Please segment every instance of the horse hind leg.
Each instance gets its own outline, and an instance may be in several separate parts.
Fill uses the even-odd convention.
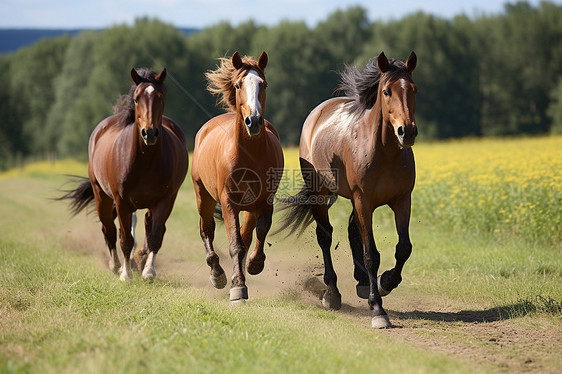
[[[143,266],[142,276],[144,280],[152,280],[156,277],[155,264],[155,258],[161,247],[166,230],[165,224],[171,213],[176,196],[176,194],[169,199],[164,200],[153,210],[149,210],[146,215],[146,241],[148,252],[144,267]]]
[[[264,252],[264,248],[266,237],[271,227],[272,223],[273,207],[269,205],[261,213],[257,219],[256,234],[257,239],[255,248],[253,252],[250,256],[247,268],[248,272],[253,275],[257,275],[263,271],[266,257]]]
[[[312,207],[313,216],[317,224],[316,233],[317,237],[317,241],[322,250],[325,270],[324,277],[324,283],[326,284],[327,288],[323,295],[322,304],[326,309],[333,310],[339,310],[341,307],[341,295],[337,287],[337,276],[334,269],[331,256],[331,249],[333,228],[329,221],[328,210],[328,206],[324,204],[314,204]]]
[[[141,249],[136,249],[137,242],[134,233],[134,229],[136,225],[136,213],[133,213],[132,218],[132,227],[131,232],[133,236],[135,244],[133,251],[133,258],[131,262],[132,268],[136,270],[137,272],[142,274],[143,269],[145,268],[148,257],[149,251],[148,244],[147,240],[152,226],[152,218],[149,210],[145,215],[145,243]]]
[[[363,243],[362,242],[360,233],[357,224],[354,212],[352,211],[349,219],[348,234],[354,265],[354,277],[358,283],[356,287],[357,296],[363,299],[368,299],[369,295],[369,279],[367,271],[364,265]]]

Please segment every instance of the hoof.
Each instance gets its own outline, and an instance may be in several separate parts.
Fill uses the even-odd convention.
[[[248,299],[248,293],[247,288],[246,286],[242,286],[240,287],[234,287],[230,289],[230,300],[232,303],[239,302],[241,301],[242,303],[246,300]]]
[[[265,256],[262,258],[251,258],[249,261],[247,268],[248,273],[252,275],[255,275],[259,274],[263,271],[264,267]]]
[[[121,272],[121,264],[119,263],[114,263],[113,259],[109,260],[109,267],[112,272],[117,275],[119,275]]]
[[[360,298],[364,299],[368,299],[369,298],[370,288],[368,285],[357,285],[356,288],[357,296]]]
[[[155,279],[156,275],[156,273],[154,269],[152,268],[147,268],[149,269],[144,269],[142,273],[142,277],[144,280],[151,281]]]
[[[372,328],[383,329],[392,327],[392,325],[389,320],[388,315],[384,314],[386,315],[374,316],[372,318]]]
[[[377,279],[377,286],[379,294],[382,297],[387,295],[392,291],[388,291],[383,288],[381,284],[381,276],[378,276]]]
[[[241,306],[245,305],[247,300],[245,299],[240,299],[236,300],[231,300],[231,305],[234,306]]]
[[[124,268],[121,272],[120,276],[120,280],[124,282],[127,282],[131,280],[132,278],[132,273],[127,271]]]
[[[329,292],[329,290],[326,290],[322,298],[322,305],[325,309],[330,310],[339,310],[341,307],[341,295],[338,293],[336,294],[332,292]]]
[[[219,276],[215,276],[212,274],[211,273],[210,279],[213,286],[218,289],[222,289],[226,286],[227,282],[226,276],[224,272],[222,272]]]

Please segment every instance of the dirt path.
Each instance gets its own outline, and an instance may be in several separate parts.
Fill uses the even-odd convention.
[[[506,319],[506,312],[500,308],[487,310],[455,310],[445,299],[435,300],[408,292],[407,281],[400,289],[384,298],[385,307],[395,328],[380,331],[380,333],[424,350],[454,357],[478,369],[501,372],[562,373],[562,332],[547,321],[534,320],[529,317]],[[250,299],[286,295],[320,307],[320,296],[324,288],[322,280],[323,269],[320,251],[308,251],[312,238],[303,238],[304,243],[301,248],[278,244],[279,239],[272,238],[266,252],[267,258],[264,271],[259,276],[248,276],[247,281]],[[157,277],[164,280],[180,281],[200,289],[213,298],[228,298],[228,287],[222,290],[215,290],[209,283],[209,270],[205,262],[202,244],[195,238],[187,242],[172,237],[166,239],[168,244],[161,252],[157,259]],[[348,318],[355,319],[358,324],[370,328],[370,314],[366,301],[357,298],[351,272],[351,255],[344,250],[335,250],[334,259],[343,306],[339,313]],[[70,250],[91,253],[99,260],[100,268],[107,269],[105,247],[94,217],[90,216],[89,220],[82,220],[61,237],[63,247]],[[217,234],[216,243],[221,262],[228,276],[231,272],[231,261],[227,253],[226,239]]]

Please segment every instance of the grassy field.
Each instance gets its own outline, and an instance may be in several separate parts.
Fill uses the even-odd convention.
[[[414,198],[411,233],[415,251],[405,267],[402,285],[383,300],[395,328],[381,331],[371,329],[368,306],[355,296],[351,256],[346,239],[346,221],[351,208],[349,202],[341,198],[330,211],[334,227],[334,259],[344,306],[339,312],[321,310],[318,295],[321,290],[322,260],[311,228],[299,239],[270,236],[264,273],[248,277],[250,300],[244,307],[232,307],[228,301],[228,290],[214,290],[209,281],[190,178],[183,186],[168,225],[164,245],[157,260],[157,280],[147,284],[138,277],[124,285],[107,268],[107,253],[96,214],[83,214],[71,219],[64,203],[51,201],[66,179],[62,174],[85,174],[85,165],[71,161],[36,164],[0,175],[0,372],[12,373],[247,372],[274,373],[281,372],[344,373],[387,371],[414,373],[523,372],[560,372],[562,365],[562,234],[562,137],[547,138],[475,140],[415,145],[418,177]],[[392,266],[396,238],[390,209],[382,208],[375,213],[374,233],[382,258],[382,271]],[[216,242],[224,269],[231,274],[231,262],[224,228],[218,224]],[[291,178],[299,162],[296,149],[286,150],[287,179],[281,194],[296,188]]]

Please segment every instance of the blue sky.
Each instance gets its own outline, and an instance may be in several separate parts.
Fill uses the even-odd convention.
[[[305,21],[311,28],[337,9],[344,9],[352,5],[360,5],[368,10],[368,15],[371,20],[383,20],[396,19],[419,10],[446,18],[463,13],[469,16],[498,13],[503,10],[503,4],[515,0],[383,0],[251,0],[226,1],[222,0],[140,0],[134,1],[110,0],[0,0],[0,28],[104,28],[119,24],[132,24],[136,18],[145,16],[156,18],[179,27],[188,27],[203,28],[225,20],[234,25],[252,19],[259,24],[272,26],[282,20]],[[540,0],[529,0],[532,5],[539,4]],[[562,0],[554,0],[553,3],[562,4]]]

